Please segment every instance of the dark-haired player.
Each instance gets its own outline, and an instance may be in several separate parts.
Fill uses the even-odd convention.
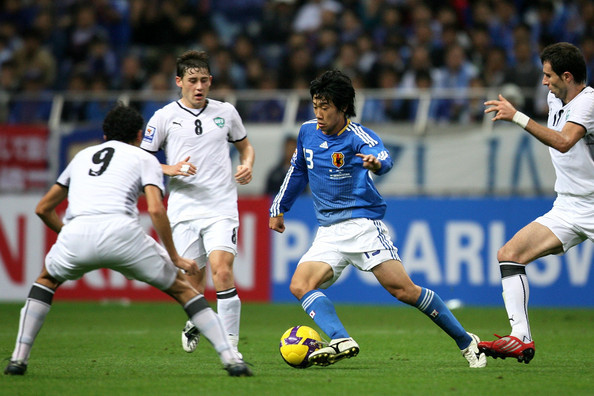
[[[311,83],[310,90],[316,118],[302,124],[298,136],[297,149],[283,183],[271,206],[269,228],[282,233],[285,228],[283,214],[288,211],[305,186],[309,183],[319,226],[314,242],[299,262],[291,281],[290,290],[300,301],[304,310],[331,339],[329,345],[312,353],[309,359],[313,364],[325,366],[359,354],[359,345],[348,333],[338,317],[332,302],[321,290],[333,284],[349,264],[360,270],[372,272],[384,288],[400,301],[416,307],[424,313],[453,338],[472,368],[485,367],[487,358],[477,350],[478,337],[466,332],[438,295],[431,290],[415,285],[405,271],[383,220],[387,205],[373,184],[372,174],[381,175],[392,169],[393,161],[378,135],[371,130],[350,120],[355,114],[354,104],[355,92],[349,77],[339,71],[332,70],[324,73]]]

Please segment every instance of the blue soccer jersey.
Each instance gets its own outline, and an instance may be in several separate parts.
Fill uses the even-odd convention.
[[[299,132],[296,151],[282,185],[272,204],[270,211],[272,217],[288,211],[298,196],[309,182],[317,218],[320,225],[325,226],[349,219],[356,218],[383,219],[386,208],[386,203],[377,190],[372,180],[370,171],[363,167],[361,158],[356,156],[357,153],[374,155],[381,163],[381,167],[377,174],[384,174],[392,168],[393,162],[381,139],[371,130],[359,124],[349,121],[341,131],[334,135],[326,135],[318,129],[316,120],[310,120],[302,125]]]

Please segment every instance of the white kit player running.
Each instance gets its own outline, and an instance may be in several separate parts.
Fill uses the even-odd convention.
[[[178,250],[185,256],[195,259],[200,268],[197,275],[188,275],[191,285],[204,294],[206,262],[210,264],[213,282],[217,296],[217,311],[223,323],[232,346],[237,350],[239,337],[241,302],[236,289],[232,265],[237,252],[237,234],[239,226],[236,183],[243,185],[251,181],[255,154],[237,110],[230,104],[207,98],[212,80],[207,53],[200,51],[186,51],[177,60],[176,85],[181,88],[181,99],[168,104],[154,114],[148,122],[141,147],[150,152],[164,150],[167,164],[162,164],[163,172],[170,177],[169,186],[168,213],[171,223],[174,242]],[[188,352],[195,351],[199,339],[199,333],[194,325],[188,320],[181,336],[183,349]],[[233,175],[229,144],[233,144],[238,151],[240,163]]]
[[[119,272],[129,278],[145,282],[167,293],[181,304],[190,319],[214,346],[230,376],[252,376],[251,371],[232,349],[220,320],[201,293],[193,288],[177,268],[190,273],[198,271],[196,263],[179,255],[173,243],[169,222],[162,199],[164,190],[162,170],[157,159],[139,148],[144,121],[141,115],[131,107],[118,105],[107,114],[103,124],[106,142],[81,150],[72,160],[37,206],[36,212],[48,227],[59,234],[57,240],[48,253],[41,273],[31,288],[25,305],[21,312],[16,344],[9,363],[3,373],[10,375],[25,375],[31,349],[50,309],[55,291],[64,281],[78,279],[86,273],[99,268],[108,268]],[[143,191],[146,196],[150,217],[164,247],[146,234],[138,219],[137,199]],[[65,225],[58,216],[55,208],[67,198],[68,206]]]
[[[479,342],[479,349],[489,356],[502,358],[511,357],[528,364],[534,356],[535,350],[528,318],[528,306],[529,288],[525,266],[538,258],[553,254],[560,254],[587,239],[594,240],[594,88],[586,86],[587,69],[583,55],[577,47],[568,43],[556,43],[545,48],[541,54],[543,69],[543,83],[550,91],[547,98],[549,109],[548,122],[546,128],[514,108],[501,94],[498,100],[485,101],[486,113],[495,112],[493,120],[513,121],[548,147],[556,174],[555,189],[557,196],[552,209],[523,228],[499,250],[497,256],[501,271],[504,302],[512,329],[509,336],[499,337],[496,341]]]

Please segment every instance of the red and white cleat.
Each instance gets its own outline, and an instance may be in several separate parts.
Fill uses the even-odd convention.
[[[498,339],[494,341],[483,341],[478,343],[479,351],[494,358],[500,358],[504,359],[508,357],[516,358],[519,362],[523,362],[527,364],[533,359],[535,352],[534,342],[525,343],[513,336],[500,336],[496,334],[495,335]]]

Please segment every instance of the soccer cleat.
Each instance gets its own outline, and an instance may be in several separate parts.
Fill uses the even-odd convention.
[[[199,342],[200,338],[200,332],[189,319],[182,331],[181,338],[182,346],[185,351],[189,353],[194,352]]]
[[[533,359],[535,352],[534,342],[525,343],[513,336],[500,336],[496,334],[494,335],[499,338],[494,341],[479,342],[478,346],[480,351],[486,355],[495,358],[500,358],[504,359],[507,357],[517,358],[518,362],[523,362],[527,364]]]
[[[224,369],[227,371],[230,376],[237,377],[246,377],[253,376],[252,370],[248,367],[246,363],[242,361],[237,361],[239,362],[232,363],[225,365]]]
[[[27,364],[22,361],[14,360],[10,360],[9,364],[7,366],[4,371],[4,374],[9,375],[24,375],[27,369]]]
[[[227,337],[231,346],[233,350],[239,358],[239,359],[243,359],[243,355],[238,351],[238,348],[239,336],[230,334],[228,334],[228,337]]]
[[[346,358],[354,357],[358,354],[360,349],[358,344],[350,337],[348,338],[340,338],[331,340],[328,346],[324,347],[313,352],[309,357],[308,361],[314,365],[323,366],[328,366]]]
[[[461,351],[462,355],[468,362],[470,368],[484,368],[487,364],[487,359],[486,355],[479,350],[478,345],[480,341],[479,337],[471,333],[467,333],[472,339],[471,343],[467,347]]]

